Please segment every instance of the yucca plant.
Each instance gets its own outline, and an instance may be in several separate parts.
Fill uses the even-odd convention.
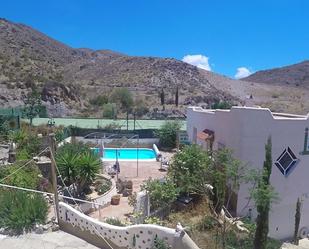
[[[77,153],[69,151],[64,151],[61,153],[57,154],[56,158],[56,162],[60,172],[61,176],[63,179],[66,185],[69,186],[76,181],[77,176],[78,174],[77,163],[79,159],[79,157]]]
[[[79,192],[83,192],[85,188],[95,180],[96,174],[98,174],[101,166],[101,162],[98,156],[93,153],[88,151],[80,155],[77,161],[78,179],[78,188]]]

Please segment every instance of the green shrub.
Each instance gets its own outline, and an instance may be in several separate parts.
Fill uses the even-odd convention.
[[[170,248],[167,244],[163,239],[158,238],[157,234],[154,239],[154,244],[152,248],[153,249],[168,249]]]
[[[23,161],[31,158],[31,157],[27,151],[26,149],[21,149],[17,151],[16,155],[16,159],[19,161]]]
[[[112,184],[109,180],[105,180],[102,182],[97,183],[95,189],[100,195],[105,193],[109,191],[112,185]]]
[[[106,217],[105,222],[111,225],[123,227],[126,225],[124,224],[123,224],[121,220],[117,218],[107,218]]]
[[[90,104],[96,106],[103,106],[103,105],[108,103],[108,97],[105,95],[100,95],[94,98],[89,101]]]
[[[3,135],[4,137],[8,136],[9,132],[9,126],[7,120],[4,118],[2,117],[4,116],[0,116],[0,134],[1,138]]]
[[[47,216],[48,208],[47,202],[45,200],[41,195],[37,194],[20,191],[5,190],[0,192],[0,227],[7,230],[11,230],[18,234],[22,233],[24,230],[28,231],[36,224],[41,224],[45,222]]]
[[[2,179],[7,176],[11,174],[12,174],[11,176],[7,178],[4,182],[6,184],[21,187],[33,189],[37,189],[40,179],[40,173],[41,173],[37,166],[33,163],[31,163],[17,171],[16,170],[18,169],[26,163],[26,161],[19,161],[14,164],[3,167],[0,168],[0,178]],[[12,173],[14,172],[17,172],[13,174]]]
[[[202,184],[212,182],[210,181],[212,172],[210,171],[211,167],[211,160],[207,152],[203,150],[200,146],[196,145],[192,145],[186,146],[180,151],[174,155],[171,165],[169,167],[168,174],[169,176],[180,190],[181,193],[195,193],[200,192],[199,189],[203,188],[205,192],[205,186]],[[209,182],[204,180],[209,177]]]
[[[128,203],[131,207],[135,208],[137,203],[137,193],[135,192],[133,193],[131,194],[133,195],[129,195],[128,199]]]
[[[137,117],[141,117],[150,111],[149,110],[149,109],[143,99],[137,99],[135,102],[134,111]]]
[[[230,102],[226,101],[219,101],[215,102],[214,104],[212,104],[211,108],[214,109],[232,109],[230,108],[234,105]]]
[[[144,221],[145,224],[151,224],[158,225],[162,225],[162,220],[161,222],[160,218],[156,217],[147,217]]]
[[[106,118],[114,119],[117,118],[117,112],[116,105],[113,103],[108,103],[103,105],[103,117]]]
[[[214,217],[210,216],[206,216],[204,217],[203,218],[203,219],[199,221],[197,225],[197,229],[201,231],[209,230],[213,229],[217,224],[218,226],[218,223],[216,219]]]
[[[10,140],[11,140],[15,143],[18,143],[19,144],[24,142],[27,138],[27,134],[25,130],[23,129],[18,129],[20,130],[12,131],[11,131],[9,136]]]
[[[181,127],[181,125],[179,122],[175,121],[166,121],[156,133],[159,137],[159,142],[162,147],[171,149],[176,147],[177,132],[178,133]]]
[[[157,179],[153,180],[149,179],[150,180],[145,181],[141,187],[142,190],[146,190],[148,192],[150,199],[151,210],[156,210],[162,207],[165,207],[175,201],[178,195],[178,190],[175,185],[174,183],[169,180],[161,181]]]
[[[17,150],[17,155],[21,153],[20,158],[23,159],[29,159],[33,156],[39,153],[39,152],[41,148],[41,139],[37,137],[38,136],[34,133],[30,133],[28,134],[23,131],[19,131],[21,132],[12,133],[11,137],[18,143]]]
[[[132,93],[126,88],[115,88],[111,94],[110,98],[110,102],[114,102],[120,105],[122,110],[124,111],[128,111],[131,110],[132,107],[134,102],[133,100]]]
[[[46,106],[41,105],[40,107],[39,105],[39,111],[38,116],[41,118],[47,118],[48,116],[48,114]]]

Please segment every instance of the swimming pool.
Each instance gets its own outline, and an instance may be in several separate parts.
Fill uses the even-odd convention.
[[[146,148],[104,148],[103,160],[110,161],[115,161],[116,159],[116,155],[118,156],[118,160],[121,161],[133,161],[137,160],[153,161],[156,159],[156,155],[154,151],[154,150]],[[95,151],[95,153],[99,153],[99,148],[93,148]]]

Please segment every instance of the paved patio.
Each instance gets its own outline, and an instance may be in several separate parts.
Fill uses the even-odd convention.
[[[12,237],[4,236],[0,235],[0,248],[6,249],[60,249],[58,248],[67,249],[99,249],[96,247],[79,238],[69,234],[61,231],[56,232],[52,232],[41,234],[31,234],[33,233],[23,235],[16,237]]]
[[[133,192],[137,192],[140,191],[140,186],[143,182],[151,177],[153,179],[158,179],[163,177],[166,175],[166,171],[161,171],[160,169],[161,163],[156,161],[152,162],[139,162],[137,167],[137,162],[120,162],[120,172],[119,176],[121,179],[132,180],[133,184]],[[95,212],[91,213],[90,216],[98,219],[103,220],[108,217],[116,217],[125,222],[128,220],[128,215],[133,212],[133,208],[128,204],[128,197],[121,197],[120,204],[116,206],[112,205]],[[170,159],[171,155],[170,154],[166,154],[165,157]]]

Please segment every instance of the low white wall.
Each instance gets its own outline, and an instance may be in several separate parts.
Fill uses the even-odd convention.
[[[100,208],[106,207],[106,206],[110,205],[111,199],[111,197],[117,194],[116,183],[114,180],[115,179],[110,179],[112,184],[112,185],[109,191],[96,198],[90,200],[93,202],[97,203],[97,205],[95,204],[85,203],[79,204],[79,208],[85,213],[89,213]]]
[[[131,143],[129,144],[137,144],[137,142],[141,145],[145,144],[146,145],[150,145],[155,144],[159,142],[159,139],[157,138],[147,138],[143,139],[131,139],[127,141]],[[89,142],[95,144],[101,141],[99,140],[101,139],[93,139],[95,138],[87,139],[89,138],[85,139],[84,137],[75,137],[77,141],[81,141],[85,143]],[[104,139],[104,143],[107,144],[112,142],[116,139]]]
[[[60,202],[59,205],[59,214],[60,212],[59,222],[60,228],[65,231],[83,238],[92,243],[102,248],[106,248],[106,240],[112,243],[114,249],[125,248],[131,249],[136,248],[150,249],[153,245],[155,236],[165,241],[172,249],[199,249],[186,233],[182,234],[182,236],[177,236],[175,231],[176,230],[160,226],[147,224],[129,226],[127,227],[120,227],[101,222],[97,220],[79,212],[67,204]],[[91,236],[88,236],[90,232]]]

